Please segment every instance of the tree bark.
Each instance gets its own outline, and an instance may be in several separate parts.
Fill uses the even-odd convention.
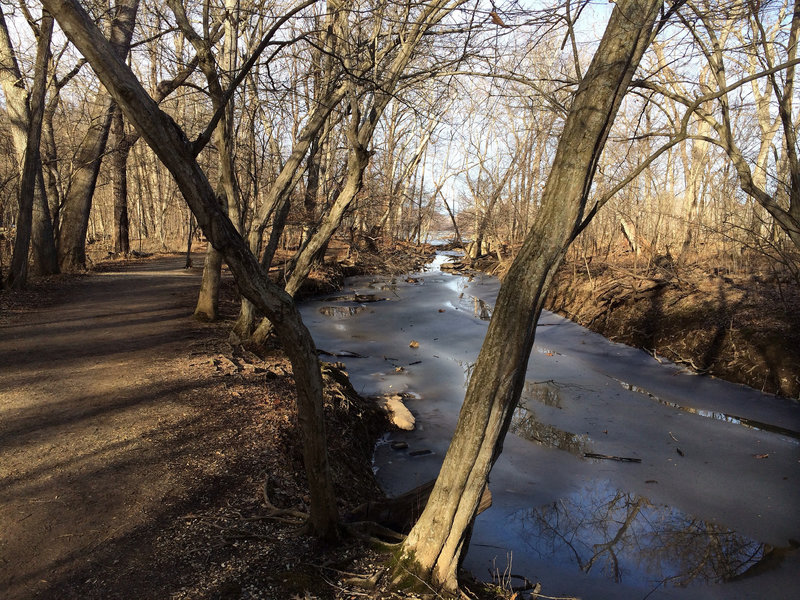
[[[58,248],[59,264],[62,271],[74,271],[86,269],[85,245],[92,200],[102,160],[109,134],[113,108],[113,101],[106,89],[101,89],[91,101],[91,124],[76,153],[73,163],[75,170],[61,210]],[[124,60],[127,55],[132,37],[139,0],[117,0],[115,7],[116,14],[111,24],[110,43],[115,54]]]
[[[240,291],[275,323],[279,339],[291,361],[298,395],[298,415],[304,442],[304,459],[311,497],[311,511],[308,525],[312,532],[325,538],[334,538],[338,535],[336,502],[327,459],[325,429],[322,408],[322,380],[314,343],[292,299],[283,291],[269,281],[233,224],[218,205],[216,195],[196,160],[193,146],[179,127],[147,94],[129,68],[111,48],[109,44],[76,0],[43,0],[44,5],[55,15],[62,29],[70,40],[86,58],[120,107],[128,120],[141,134],[173,176],[202,229],[211,242],[223,255],[233,273]]]
[[[30,102],[36,104],[35,98],[29,98],[8,32],[3,14],[0,9],[0,79],[6,100],[7,112],[11,126],[11,131],[22,182],[27,180],[24,171],[25,157],[29,149],[37,152],[31,165],[34,170],[32,183],[26,183],[19,198],[22,202],[21,223],[23,228],[21,237],[18,230],[17,240],[20,245],[18,261],[24,260],[25,264],[18,262],[15,275],[12,268],[12,275],[20,286],[25,284],[28,268],[28,249],[33,241],[33,252],[30,256],[32,272],[38,274],[52,274],[58,272],[55,243],[45,187],[43,182],[41,162],[38,157],[42,126],[40,115],[38,124],[33,128]],[[44,18],[37,35],[40,40],[34,76],[34,92],[41,95],[43,104],[50,52],[50,35],[47,18]],[[36,148],[32,148],[30,136],[37,135]],[[25,275],[20,279],[22,268]]]
[[[20,288],[26,285],[28,270],[28,258],[30,239],[33,227],[34,198],[36,194],[37,182],[41,203],[43,190],[41,175],[40,145],[48,65],[50,57],[50,44],[53,28],[53,18],[45,11],[38,35],[34,82],[30,100],[30,112],[27,127],[26,143],[22,165],[19,192],[19,212],[17,224],[17,234],[9,277],[9,287]]]
[[[121,256],[128,256],[130,252],[129,229],[127,171],[127,164],[130,151],[130,145],[125,134],[123,114],[116,105],[113,112],[111,129],[114,137],[115,147],[111,155],[112,179],[114,210],[113,251]]]
[[[630,81],[649,42],[654,21],[663,0],[618,0],[596,54],[579,87],[567,118],[543,195],[541,212],[506,277],[499,293],[492,320],[472,375],[456,429],[434,489],[425,510],[399,551],[395,577],[398,584],[423,580],[436,588],[451,592],[457,591],[457,568],[480,497],[491,469],[502,449],[502,443],[524,383],[526,369],[544,296],[553,273],[560,263],[582,220],[596,167],[610,129]]]
[[[58,270],[58,258],[55,241],[58,237],[62,192],[59,184],[58,167],[58,154],[55,140],[54,119],[59,99],[60,90],[56,87],[51,91],[44,114],[41,150],[42,166],[49,212],[51,219],[51,228],[53,239],[53,252],[55,269]]]
[[[209,243],[206,254],[200,289],[194,313],[195,318],[202,321],[214,321],[218,318],[219,296],[219,291],[221,280],[221,269],[223,261],[222,254],[213,245],[213,243]]]

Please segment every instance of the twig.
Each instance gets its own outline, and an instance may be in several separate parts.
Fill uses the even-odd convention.
[[[372,521],[358,521],[345,524],[346,530],[357,537],[373,541],[377,536],[381,536],[401,542],[405,540],[406,536],[376,522]],[[381,544],[388,544],[378,539]]]
[[[373,597],[371,593],[357,591],[353,589],[349,588],[345,588],[329,580],[322,575],[319,577],[324,580],[328,585],[342,592],[346,592],[348,595],[369,597]]]
[[[664,364],[664,361],[658,356],[656,351],[655,348],[653,349],[648,351],[659,364]]]
[[[404,568],[403,570],[409,575],[416,579],[424,586],[430,590],[430,592],[434,594],[435,598],[443,598],[433,587],[431,587],[428,583],[422,579],[416,574]]]
[[[613,460],[622,462],[626,462],[641,463],[643,459],[637,458],[621,457],[617,456],[600,454],[594,453],[584,453],[583,457],[597,459]]]

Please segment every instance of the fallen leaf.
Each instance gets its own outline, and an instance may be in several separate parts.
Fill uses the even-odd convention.
[[[412,340],[409,345],[409,347],[414,349],[419,348],[419,342]]]
[[[763,453],[765,454],[756,454],[752,456],[757,459],[764,459],[769,457],[769,454],[767,453]]]

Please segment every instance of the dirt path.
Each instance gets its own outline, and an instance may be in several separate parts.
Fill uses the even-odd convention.
[[[118,564],[121,545],[142,543],[136,539],[153,519],[168,513],[186,494],[187,480],[179,472],[196,450],[192,424],[203,415],[186,398],[201,391],[206,382],[190,379],[185,359],[187,346],[202,344],[208,333],[190,318],[192,300],[199,283],[196,271],[184,271],[179,258],[160,258],[115,272],[99,273],[71,284],[65,297],[45,309],[36,309],[0,326],[0,589],[5,599],[48,597],[77,572],[95,573],[98,569],[135,570],[135,561]]]

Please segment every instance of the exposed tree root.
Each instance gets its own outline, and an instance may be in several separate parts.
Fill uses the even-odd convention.
[[[310,516],[305,512],[292,509],[281,509],[275,506],[270,500],[268,490],[269,476],[267,475],[262,486],[263,500],[268,512],[264,517],[292,524],[304,524]]]

